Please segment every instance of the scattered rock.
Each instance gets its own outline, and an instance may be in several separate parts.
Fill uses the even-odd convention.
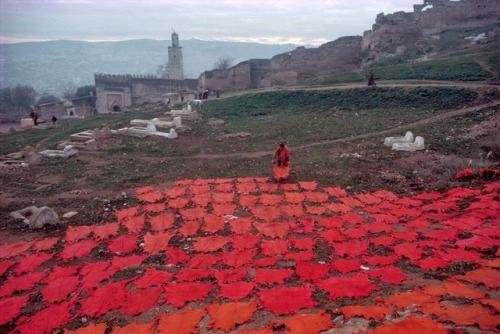
[[[81,190],[75,189],[76,190],[72,190],[68,193],[71,195],[85,195],[89,194],[89,191],[85,190]]]
[[[350,157],[359,158],[363,157],[358,153],[343,153],[339,156],[342,158],[348,158]]]
[[[64,216],[61,217],[65,218],[69,218],[68,219],[73,217],[79,213],[75,211],[71,211],[69,212],[68,212],[62,215]]]
[[[240,132],[236,133],[232,133],[223,135],[222,138],[225,139],[241,138],[250,137],[251,135],[250,133],[246,132]]]
[[[221,119],[214,118],[210,118],[207,123],[209,124],[207,125],[214,126],[221,126],[225,124],[225,121]]]

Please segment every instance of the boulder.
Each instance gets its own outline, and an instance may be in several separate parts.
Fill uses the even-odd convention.
[[[30,206],[23,209],[16,211],[10,213],[10,216],[16,219],[22,219],[25,224],[29,225],[30,228],[33,229],[41,228],[46,225],[53,225],[61,223],[56,212],[52,209],[46,206],[41,207],[39,208],[35,206]]]

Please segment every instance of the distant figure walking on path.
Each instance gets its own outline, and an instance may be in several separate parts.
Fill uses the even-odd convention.
[[[274,165],[272,167],[275,180],[279,182],[280,181],[285,180],[289,177],[290,171],[290,161],[291,151],[283,141],[276,150],[273,156],[272,164]]]
[[[36,110],[32,110],[30,114],[30,116],[33,120],[35,126],[39,125],[38,124],[38,121],[39,115],[37,111]]]
[[[368,81],[368,86],[376,86],[375,80],[375,76],[373,72],[373,70],[371,70],[370,75]]]

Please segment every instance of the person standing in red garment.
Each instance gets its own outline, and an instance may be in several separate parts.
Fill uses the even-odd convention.
[[[274,154],[274,156],[273,160],[275,161],[278,166],[289,166],[291,151],[283,141],[276,150]]]
[[[274,176],[274,179],[278,182],[286,180],[289,176],[290,172],[290,161],[291,151],[283,141],[276,150],[273,156],[272,163],[273,164],[272,168]]]

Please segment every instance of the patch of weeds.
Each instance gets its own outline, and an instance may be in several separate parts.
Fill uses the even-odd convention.
[[[496,254],[499,248],[499,247],[495,245],[495,246],[488,248],[481,249],[480,252],[484,255],[488,257],[493,256]]]
[[[466,231],[461,233],[457,236],[459,240],[463,240],[472,238],[474,235],[473,233],[469,232]]]
[[[326,262],[326,263],[330,262],[330,255],[332,254],[333,248],[328,245],[327,241],[321,238],[318,238],[316,242],[314,247],[315,257],[316,261],[321,262]]]
[[[150,266],[152,265],[157,266],[161,266],[165,265],[166,257],[166,253],[164,252],[163,252],[153,255],[150,256],[143,261],[142,265]]]

